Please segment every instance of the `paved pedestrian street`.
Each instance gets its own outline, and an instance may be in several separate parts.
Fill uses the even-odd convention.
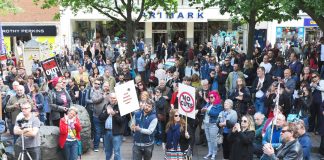
[[[131,160],[132,156],[133,137],[127,137],[126,141],[124,142],[123,143],[121,147],[122,157],[123,160]],[[105,158],[105,154],[104,152],[102,143],[101,142],[99,152],[93,152],[93,150],[90,150],[82,156],[82,159],[87,160],[104,160]],[[319,151],[317,151],[320,144],[320,136],[316,135],[316,136],[312,133],[311,132],[312,145],[313,145],[311,157],[312,160],[318,160],[321,158],[319,154],[316,153]],[[207,146],[196,145],[195,147],[194,145],[193,160],[203,160],[203,158],[207,153],[208,149]],[[164,152],[161,146],[154,145],[154,149],[153,156],[152,160],[163,160],[164,158]],[[219,147],[217,156],[216,160],[221,160],[223,159],[221,146]],[[255,159],[257,159],[256,156]]]

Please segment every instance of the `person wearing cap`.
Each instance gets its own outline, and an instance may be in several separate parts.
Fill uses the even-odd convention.
[[[152,159],[153,150],[154,146],[154,132],[156,128],[158,121],[155,111],[153,108],[154,103],[150,100],[148,100],[144,102],[144,108],[135,113],[133,120],[132,118],[131,128],[134,132],[134,143],[132,151],[133,159],[134,160],[142,160],[144,157],[144,160],[148,160]]]
[[[52,80],[52,83],[53,89],[50,93],[50,100],[49,104],[51,109],[50,119],[51,119],[54,126],[58,126],[59,127],[60,118],[64,117],[64,113],[66,113],[72,102],[71,98],[67,91],[64,89],[63,85],[63,81],[64,81],[63,77],[57,77]]]

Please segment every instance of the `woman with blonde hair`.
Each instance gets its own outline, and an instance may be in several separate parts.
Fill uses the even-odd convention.
[[[253,143],[255,135],[255,127],[254,122],[252,116],[248,115],[244,115],[241,119],[240,124],[236,123],[233,128],[231,133],[229,135],[229,143],[231,143],[231,145],[230,160],[238,160],[236,159],[245,160],[252,160],[253,158]]]
[[[179,159],[185,159],[185,154],[183,153],[188,150],[190,142],[190,136],[188,131],[189,127],[187,129],[185,120],[181,117],[178,111],[178,109],[172,109],[170,112],[169,120],[166,126],[165,135],[164,133],[162,147],[166,152],[166,159],[174,159],[172,160]]]

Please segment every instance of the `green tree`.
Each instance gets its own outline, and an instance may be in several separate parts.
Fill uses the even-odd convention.
[[[55,0],[33,0],[36,4],[40,3],[42,8],[49,8],[55,6],[60,6],[64,8],[70,8],[75,14],[79,11],[92,12],[93,10],[97,10],[100,13],[106,16],[118,24],[126,23],[127,49],[127,54],[129,57],[132,53],[134,36],[136,29],[137,25],[144,15],[144,11],[147,12],[153,11],[159,7],[162,7],[165,11],[170,12],[176,10],[177,6],[177,0],[59,0],[61,1]]]
[[[21,8],[15,6],[12,0],[0,0],[0,16],[3,15],[7,15],[9,13],[13,13],[15,14],[21,11]]]
[[[232,17],[233,22],[248,23],[248,44],[247,53],[248,57],[252,56],[254,45],[254,39],[255,27],[258,22],[267,21],[278,20],[279,22],[287,20],[293,19],[293,13],[297,14],[298,10],[290,10],[288,13],[279,1],[281,0],[196,0],[191,4],[203,4],[205,9],[214,6],[218,6],[220,9],[221,14],[229,13]]]
[[[283,0],[279,2],[281,2],[282,6],[284,6],[286,11],[295,10],[301,10],[309,15],[318,25],[323,32],[324,30],[324,0]]]

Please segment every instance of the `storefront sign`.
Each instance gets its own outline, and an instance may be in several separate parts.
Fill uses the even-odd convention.
[[[3,26],[3,32],[4,36],[30,36],[31,34],[34,36],[56,36],[57,34],[57,30],[55,25],[51,25],[53,26]]]
[[[56,57],[51,57],[53,58],[50,58],[41,62],[42,67],[46,75],[46,77],[49,81],[50,80],[56,77],[60,77],[63,76],[63,75],[60,68],[59,67],[57,62],[55,58]]]
[[[178,12],[174,13],[167,14],[166,12],[162,11],[156,11],[148,12],[144,13],[145,20],[143,21],[160,22],[186,22],[190,21],[195,22],[203,22],[207,21],[207,19],[204,14],[204,12],[200,10],[196,10],[192,9],[193,10],[178,10]]]
[[[305,18],[304,21],[304,26],[307,27],[316,27],[314,26],[318,27],[317,23],[313,20],[310,18]]]

